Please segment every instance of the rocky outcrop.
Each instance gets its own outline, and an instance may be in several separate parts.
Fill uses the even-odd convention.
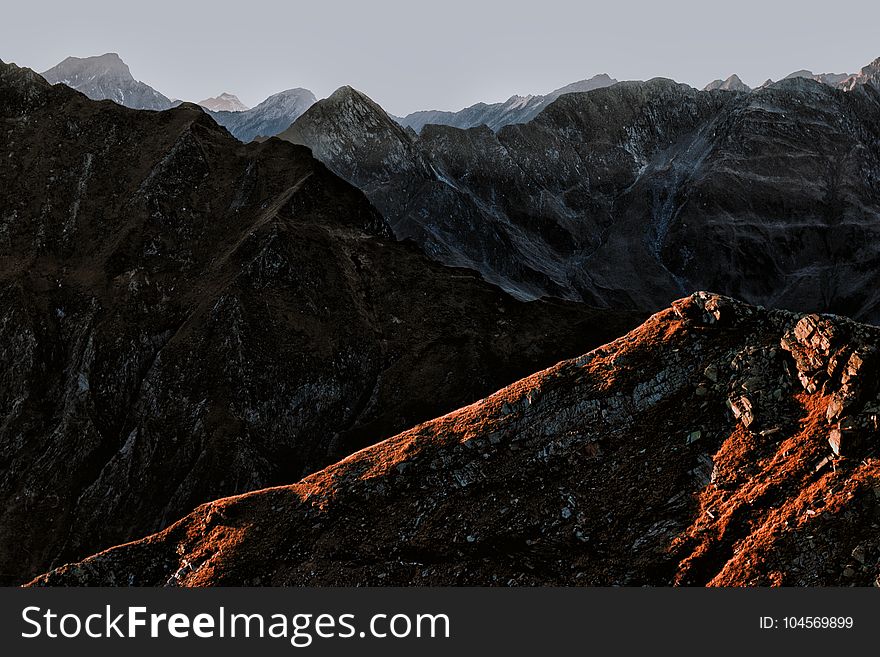
[[[121,105],[135,109],[162,110],[168,109],[174,104],[171,100],[145,83],[135,80],[128,67],[116,53],[108,53],[103,55],[83,58],[69,57],[54,67],[41,74],[51,84],[61,83],[79,91],[94,100],[111,100]]]
[[[876,89],[880,89],[880,57],[866,66],[862,68],[860,72],[847,78],[838,84],[843,90],[851,91],[861,86],[868,85]]]
[[[392,237],[388,226],[362,193],[327,170],[304,149],[278,140],[246,145],[235,140],[200,108],[189,104],[164,112],[139,112],[105,102],[97,103],[62,85],[52,87],[32,71],[0,63],[0,365],[0,567],[4,583],[18,583],[55,565],[156,530],[209,499],[296,480],[360,448],[467,403],[534,370],[604,342],[636,323],[632,315],[596,311],[566,303],[520,303],[467,271],[444,268]]]
[[[848,93],[800,76],[749,93],[694,90],[667,80],[620,84],[586,93],[562,95],[529,123],[499,129],[426,126],[418,136],[399,129],[376,105],[363,102],[364,113],[372,112],[367,132],[332,99],[318,104],[280,137],[308,145],[330,168],[365,191],[387,219],[398,237],[412,239],[441,262],[468,267],[523,299],[551,295],[598,305],[654,311],[694,289],[715,289],[755,303],[808,311],[830,311],[880,323],[880,286],[874,274],[880,225],[880,147],[880,92],[872,83],[857,85]]]
[[[34,581],[35,585],[560,585],[880,585],[880,445],[876,428],[879,330],[835,316],[801,315],[752,307],[721,296],[698,293],[679,301],[624,337],[585,355],[532,375],[472,405],[406,431],[291,485],[207,503],[163,532],[51,571]]]

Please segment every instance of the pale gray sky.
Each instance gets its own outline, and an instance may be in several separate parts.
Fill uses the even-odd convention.
[[[515,93],[541,93],[603,71],[620,80],[664,76],[701,87],[711,80],[735,72],[750,86],[804,67],[819,72],[853,72],[880,55],[880,0],[728,0],[724,1],[660,0],[590,2],[581,0],[358,0],[235,0],[194,1],[186,0],[86,0],[47,2],[18,0],[4,3],[0,34],[0,59],[44,71],[65,57],[119,52],[135,76],[170,97],[196,101],[228,90],[252,106],[280,89],[303,86],[323,97],[345,83],[361,89],[394,114],[404,114],[419,109],[457,109],[481,100],[500,101]]]

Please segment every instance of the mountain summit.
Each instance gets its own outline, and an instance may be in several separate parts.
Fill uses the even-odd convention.
[[[249,108],[241,102],[237,96],[224,92],[218,96],[205,99],[197,103],[201,106],[212,111],[225,111],[236,112],[247,111]]]
[[[218,123],[226,128],[240,141],[249,142],[260,136],[268,137],[276,135],[287,128],[318,100],[311,91],[301,88],[294,88],[274,94],[253,108],[242,111],[211,111],[211,115]]]
[[[717,79],[707,85],[704,89],[704,91],[720,90],[733,91],[748,92],[752,89],[747,85],[734,73],[725,80]]]
[[[94,100],[111,100],[121,105],[135,109],[162,110],[170,108],[173,104],[171,100],[145,83],[138,81],[133,77],[127,64],[115,53],[107,53],[102,55],[83,58],[69,57],[54,67],[42,73],[43,77],[52,84],[62,83],[79,91]]]
[[[849,91],[863,85],[870,85],[880,90],[880,58],[876,58],[873,62],[862,68],[860,72],[849,77],[844,81],[839,85],[846,90]]]

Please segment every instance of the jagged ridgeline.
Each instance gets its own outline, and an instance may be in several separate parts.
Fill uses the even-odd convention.
[[[797,71],[775,84],[771,79],[753,91],[736,75],[709,83],[703,92],[665,79],[620,83],[604,74],[538,96],[515,96],[503,103],[481,103],[457,112],[423,111],[395,119],[361,93],[346,86],[317,104],[310,91],[295,89],[274,95],[252,110],[211,114],[243,142],[274,135],[307,146],[332,170],[364,191],[401,239],[411,239],[443,264],[470,268],[522,300],[550,295],[600,306],[653,312],[695,289],[713,289],[755,303],[807,311],[828,311],[880,323],[878,260],[880,192],[880,60],[876,60],[854,75]],[[46,73],[90,94],[142,108],[144,88],[115,54],[83,59],[70,58]]]
[[[880,329],[843,319],[765,310],[712,294],[698,293],[681,300],[615,342],[524,379],[475,404],[395,436],[291,485],[206,504],[163,532],[61,568],[36,580],[38,585],[721,585],[880,585],[880,462],[878,448]]]
[[[806,76],[808,71],[751,92],[732,81],[705,92],[665,79],[625,83],[558,97],[527,123],[494,129],[425,125],[419,134],[403,128],[363,94],[346,87],[311,107],[280,138],[306,145],[333,170],[363,190],[401,238],[412,238],[440,262],[471,268],[523,299],[551,295],[603,306],[653,311],[696,289],[713,289],[755,303],[806,311],[830,311],[877,323],[880,318],[880,59],[855,76]]]
[[[559,302],[521,303],[467,271],[447,268],[428,260],[414,245],[397,243],[385,221],[361,192],[332,173],[305,149],[279,140],[243,145],[194,104],[163,111],[135,111],[107,101],[95,102],[63,85],[52,86],[32,71],[0,63],[0,471],[0,572],[5,583],[20,583],[49,568],[160,529],[210,499],[293,481],[367,445],[477,399],[533,371],[601,344],[637,324],[638,317]]]

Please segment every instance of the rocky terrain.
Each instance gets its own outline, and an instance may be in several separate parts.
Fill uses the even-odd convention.
[[[572,83],[545,95],[513,96],[503,103],[479,103],[455,112],[431,110],[414,112],[404,117],[394,119],[403,126],[411,128],[418,133],[428,124],[447,125],[464,129],[485,125],[495,131],[506,125],[518,123],[525,123],[532,119],[557,98],[565,93],[585,92],[610,86],[618,82],[606,74],[600,74],[584,80]]]
[[[217,96],[202,100],[197,104],[208,110],[219,112],[220,111],[230,111],[235,112],[246,111],[250,108],[243,104],[237,96],[224,92]]]
[[[837,312],[870,322],[880,322],[880,284],[876,276],[880,238],[880,87],[875,85],[872,64],[844,91],[802,76],[788,79],[748,93],[718,90],[703,92],[660,78],[560,96],[527,124],[508,125],[498,130],[428,125],[418,135],[401,127],[363,94],[346,87],[312,107],[280,138],[309,146],[320,160],[366,193],[400,238],[413,239],[440,262],[473,269],[524,300],[549,295],[605,306],[652,312],[694,289],[713,289],[755,303],[799,310]]]
[[[211,499],[294,481],[363,447],[470,402],[533,371],[601,344],[637,324],[637,316],[560,302],[521,303],[467,271],[450,269],[430,261],[414,245],[395,241],[385,221],[361,193],[311,157],[307,150],[278,140],[243,145],[192,103],[164,112],[135,111],[113,103],[92,101],[64,85],[51,86],[32,71],[0,63],[0,422],[0,576],[4,583],[20,583],[53,566],[155,531]]]
[[[69,57],[54,67],[41,74],[51,84],[62,83],[79,91],[94,100],[112,100],[121,105],[136,109],[159,110],[170,109],[174,102],[145,83],[135,80],[128,67],[115,52],[102,55],[83,58]]]
[[[503,585],[787,585],[880,586],[880,389],[880,330],[836,316],[804,315],[752,307],[718,295],[697,293],[673,304],[627,335],[589,353],[530,376],[470,406],[415,427],[293,484],[219,500],[202,506],[162,532],[57,569],[34,580],[34,585]]]
[[[848,77],[838,85],[845,90],[850,91],[860,86],[870,85],[875,88],[880,88],[880,57],[860,70],[860,72]]]

